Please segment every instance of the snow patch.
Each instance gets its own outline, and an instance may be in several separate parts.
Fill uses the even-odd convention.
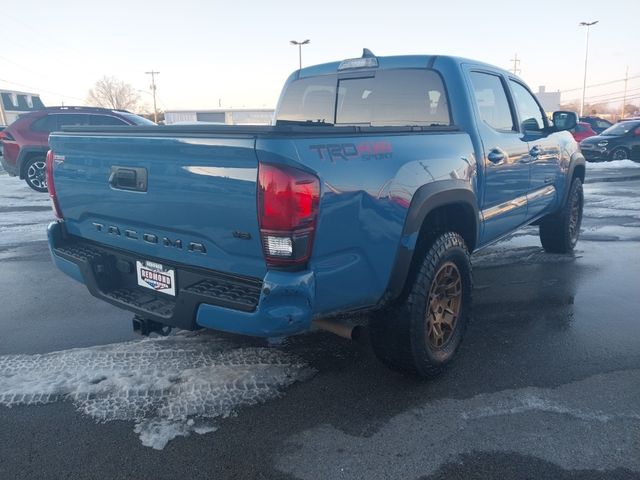
[[[628,159],[626,160],[620,160],[601,162],[588,162],[586,167],[587,171],[600,170],[604,170],[626,168],[640,168],[640,163]]]
[[[258,404],[278,397],[286,386],[311,376],[314,372],[298,359],[279,350],[268,348],[240,348],[210,335],[183,334],[170,337],[149,339],[96,347],[75,349],[38,355],[0,355],[0,404],[9,407],[20,405],[39,405],[62,400],[71,400],[78,410],[98,421],[128,420],[136,422],[135,431],[145,446],[161,449],[176,436],[189,436],[192,432],[203,434],[215,431],[216,426],[206,423],[207,419],[224,418],[235,413],[240,407]]]
[[[507,415],[511,415],[534,411],[567,415],[586,421],[608,422],[614,418],[612,415],[600,412],[585,412],[578,409],[570,408],[562,404],[539,395],[535,395],[525,392],[524,395],[507,398],[495,405],[482,406],[468,412],[462,412],[461,417],[465,420],[470,420]],[[637,416],[631,415],[632,418]]]
[[[165,419],[146,419],[137,423],[133,431],[138,434],[143,445],[158,450],[162,450],[170,441],[179,436],[188,436],[193,432],[200,435],[217,431],[217,427],[205,425],[197,426],[192,418],[184,422],[177,422]]]

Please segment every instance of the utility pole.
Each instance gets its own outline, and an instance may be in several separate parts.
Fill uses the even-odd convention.
[[[578,26],[586,26],[586,42],[585,51],[584,74],[582,94],[582,98],[580,112],[580,116],[583,116],[584,112],[585,94],[586,89],[587,71],[588,52],[589,42],[589,28],[599,22],[598,20],[590,22],[581,22]]]
[[[144,73],[146,74],[150,74],[152,79],[152,82],[150,87],[152,91],[153,96],[154,110],[154,122],[157,123],[158,121],[157,109],[156,102],[156,92],[155,75],[159,74],[161,72],[157,71],[152,71],[154,70],[147,72]]]
[[[300,42],[293,40],[290,41],[290,44],[295,45],[297,45],[299,49],[299,66],[300,70],[302,68],[301,51],[302,46],[310,43],[310,39],[303,40],[305,41]]]
[[[626,68],[625,78],[624,89],[623,103],[622,101],[621,119],[624,119],[625,115],[626,100],[627,94],[628,74],[628,65]]]
[[[520,62],[520,59],[518,59],[517,54],[516,52],[514,55],[514,58],[510,59],[511,62],[513,62],[512,72],[516,75],[520,73],[522,71],[521,70],[518,66]]]

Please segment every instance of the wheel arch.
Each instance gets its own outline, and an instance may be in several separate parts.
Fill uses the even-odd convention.
[[[439,232],[452,231],[459,233],[463,238],[470,252],[474,251],[479,235],[479,213],[477,203],[477,198],[469,183],[462,180],[451,179],[432,183],[420,187],[414,195],[406,218],[401,241],[399,246],[387,289],[386,301],[393,300],[403,296],[406,291],[412,277],[416,273],[416,260]]]
[[[24,180],[26,176],[26,166],[29,160],[34,157],[43,156],[46,158],[48,147],[23,147],[20,152],[17,163],[19,166],[19,178]]]
[[[567,179],[567,183],[565,186],[562,198],[560,205],[564,205],[567,200],[569,194],[571,189],[571,185],[574,179],[579,178],[583,184],[586,176],[586,162],[584,156],[577,152],[572,155],[566,179]]]

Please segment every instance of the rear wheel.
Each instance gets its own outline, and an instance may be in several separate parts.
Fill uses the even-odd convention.
[[[574,178],[570,188],[569,195],[564,206],[558,213],[545,217],[541,222],[539,228],[540,239],[543,247],[547,252],[554,253],[570,253],[574,248],[578,240],[583,213],[583,207],[584,201],[582,183],[579,178]]]
[[[375,313],[371,321],[370,334],[373,348],[376,355],[382,362],[391,367],[415,373],[426,378],[435,377],[451,361],[461,342],[470,312],[472,281],[469,254],[464,241],[458,233],[448,232],[437,236],[420,260],[420,266],[407,298],[403,303]]]
[[[47,192],[46,171],[45,157],[36,156],[29,159],[25,166],[25,181],[31,188],[39,192]]]

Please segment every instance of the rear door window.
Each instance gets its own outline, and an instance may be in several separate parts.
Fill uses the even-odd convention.
[[[119,126],[126,125],[126,122],[118,118],[112,116],[104,115],[90,115],[90,125],[110,126],[108,125],[115,126]]]
[[[481,120],[497,131],[510,132],[516,130],[515,125],[509,103],[504,86],[500,77],[496,75],[483,72],[471,72],[470,77],[474,92],[474,96]]]
[[[85,114],[61,114],[57,115],[54,115],[58,117],[58,128],[63,128],[67,126],[84,126],[89,125],[89,115]]]
[[[49,133],[54,131],[58,129],[57,115],[47,115],[35,121],[32,125],[32,130],[36,132],[44,132]]]

